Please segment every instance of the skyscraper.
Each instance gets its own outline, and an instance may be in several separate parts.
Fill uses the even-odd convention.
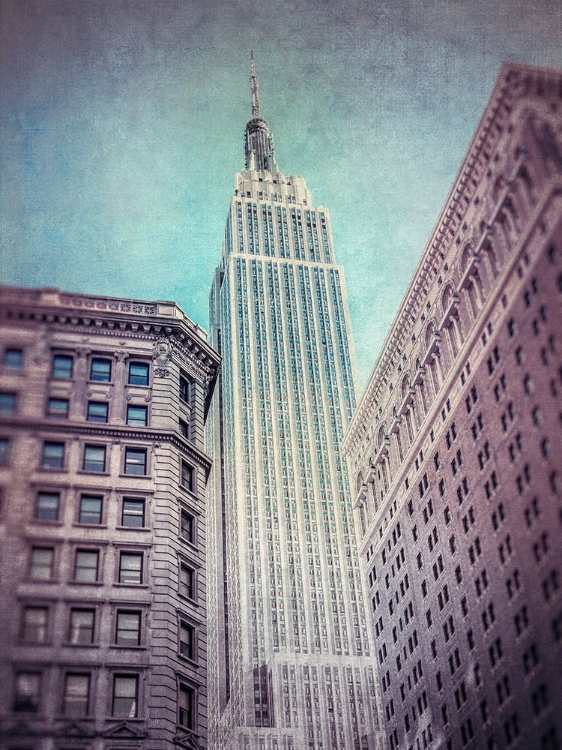
[[[562,694],[562,548],[560,544],[561,507],[562,285],[562,162],[561,71],[525,65],[505,64],[356,411],[345,444],[354,471],[355,505],[361,528],[361,556],[369,586],[384,711],[391,750],[478,748],[492,750],[515,748],[554,750],[562,745],[562,726],[557,708]]]
[[[209,571],[209,605],[218,618],[210,633],[210,747],[362,749],[378,747],[378,704],[354,536],[354,527],[341,442],[354,405],[353,361],[343,271],[335,262],[328,210],[314,205],[303,178],[279,172],[269,125],[261,116],[257,80],[252,59],[252,116],[245,131],[245,169],[236,175],[219,266],[215,273],[210,302],[211,340],[224,357],[218,398],[215,403],[209,438],[217,463],[209,488],[209,547],[215,568]]]

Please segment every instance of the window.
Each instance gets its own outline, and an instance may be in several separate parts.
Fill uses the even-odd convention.
[[[79,644],[86,645],[94,642],[95,609],[73,608],[70,611],[68,640],[72,644]]]
[[[138,362],[130,362],[129,367],[128,383],[134,385],[149,386],[149,364]]]
[[[180,619],[179,636],[179,653],[188,659],[195,660],[196,630],[194,626]]]
[[[185,540],[195,545],[196,537],[196,517],[186,510],[182,508],[180,518],[180,536]]]
[[[54,548],[50,547],[32,547],[31,554],[30,577],[33,580],[50,580],[53,578],[54,566]]]
[[[147,449],[127,447],[125,451],[124,473],[131,475],[145,475],[147,472]]]
[[[119,582],[127,584],[142,584],[142,573],[143,553],[131,552],[120,552],[119,573]]]
[[[40,699],[41,674],[36,672],[21,672],[16,675],[15,682],[14,711],[38,712]]]
[[[99,557],[99,550],[90,550],[80,549],[76,551],[74,574],[74,580],[78,582],[96,582],[98,579]]]
[[[92,421],[96,422],[107,423],[108,419],[108,402],[101,402],[89,401],[87,408],[87,421]]]
[[[196,591],[196,571],[185,563],[180,563],[179,593],[184,596],[190,599],[195,599]]]
[[[147,406],[127,405],[127,424],[133,426],[147,426]]]
[[[179,418],[178,423],[179,430],[181,434],[181,435],[188,439],[189,436],[189,430],[187,422]]]
[[[59,493],[43,492],[38,492],[35,511],[35,517],[37,520],[50,521],[54,521],[58,520],[60,499]]]
[[[183,727],[193,729],[195,722],[195,700],[196,694],[194,689],[184,684],[180,684],[179,689],[178,712],[178,723]]]
[[[23,609],[22,617],[21,634],[21,640],[26,643],[31,644],[38,644],[45,643],[47,639],[48,616],[49,612],[47,607],[27,606]]]
[[[190,384],[188,380],[184,377],[180,375],[179,384],[179,394],[180,400],[186,403],[189,403],[190,388]]]
[[[51,442],[45,441],[43,446],[42,467],[47,468],[63,468],[64,462],[64,455],[65,443]]]
[[[16,409],[16,398],[17,398],[15,393],[1,392],[0,395],[0,416],[10,416],[14,414]]]
[[[103,497],[98,495],[81,494],[79,502],[79,506],[78,523],[91,524],[99,525],[102,521],[102,511]]]
[[[129,498],[123,498],[122,519],[122,526],[131,527],[145,527],[145,499]]]
[[[8,462],[9,448],[9,443],[8,439],[4,438],[0,438],[0,465],[4,465]]]
[[[111,360],[98,358],[94,358],[91,360],[90,379],[94,381],[110,382],[111,378]]]
[[[141,613],[137,611],[129,611],[117,610],[115,644],[127,647],[140,645],[141,623]]]
[[[52,378],[71,379],[73,374],[73,357],[66,355],[54,355],[52,366]]]
[[[194,468],[182,460],[181,463],[181,479],[180,481],[182,486],[192,492],[194,491]]]
[[[135,675],[114,675],[113,688],[112,715],[119,718],[135,718],[138,714],[138,677]]]
[[[50,418],[66,419],[68,418],[69,404],[69,400],[60,398],[49,398],[47,404],[47,409],[46,416]]]
[[[90,674],[85,674],[67,673],[65,679],[63,702],[63,715],[74,717],[82,717],[88,715],[89,702]]]
[[[85,445],[84,449],[83,468],[84,471],[99,472],[105,472],[106,452],[106,447],[99,445]]]
[[[17,370],[21,369],[23,358],[23,353],[21,349],[13,348],[7,348],[4,352],[3,363],[4,367],[11,369]]]

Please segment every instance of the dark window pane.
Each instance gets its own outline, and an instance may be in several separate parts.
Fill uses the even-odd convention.
[[[181,485],[187,489],[193,492],[194,486],[194,469],[188,464],[182,460],[181,465]]]
[[[95,358],[91,360],[90,379],[96,381],[102,381],[109,382],[111,379],[111,360],[107,359]]]
[[[86,445],[84,451],[84,455],[83,470],[88,471],[103,472],[105,469],[105,459],[106,451],[105,446]]]
[[[147,426],[147,407],[143,406],[129,405],[127,407],[127,424],[134,426]]]
[[[181,726],[191,729],[194,729],[194,715],[195,693],[194,689],[184,685],[180,685],[179,703],[179,712],[178,721]]]
[[[102,496],[82,494],[80,498],[78,523],[91,524],[101,524],[102,518],[102,506],[103,500]]]
[[[35,517],[39,520],[54,521],[58,519],[60,497],[59,493],[55,493],[39,492],[37,496],[37,500]]]
[[[98,550],[76,550],[75,567],[74,577],[75,581],[86,582],[95,582],[98,578],[99,552]]]
[[[70,643],[75,644],[90,644],[94,642],[95,609],[85,609],[73,608],[70,613],[69,630],[68,638]]]
[[[21,636],[23,641],[27,643],[33,643],[38,644],[46,642],[47,638],[48,607],[41,607],[30,606],[23,609]]]
[[[195,643],[195,628],[188,623],[181,621],[180,624],[180,642],[179,646],[180,654],[185,657],[193,660],[195,651],[194,647]]]
[[[88,712],[88,705],[90,678],[89,674],[66,674],[63,707],[63,714],[66,716],[78,717],[87,716]]]
[[[131,362],[129,365],[129,378],[128,380],[129,384],[142,385],[149,385],[149,365],[144,363],[136,362]]]
[[[56,418],[65,419],[68,417],[69,403],[69,399],[49,398],[47,405],[47,416],[52,418]]]
[[[71,356],[63,355],[56,355],[53,357],[52,372],[52,377],[57,378],[68,379],[72,378],[73,368],[73,359]]]
[[[180,375],[179,384],[179,396],[182,401],[189,404],[189,397],[190,385],[188,380]]]
[[[21,349],[11,348],[7,348],[4,353],[3,363],[5,367],[17,370],[21,368],[23,359],[23,353]]]
[[[188,598],[193,599],[195,598],[195,570],[186,565],[182,564],[180,566],[180,593]]]
[[[16,409],[16,394],[12,393],[0,392],[0,416],[10,416],[14,414]]]
[[[129,553],[121,552],[120,558],[119,577],[119,582],[129,584],[138,584],[142,583],[142,561],[143,557],[142,553]]]
[[[195,538],[196,520],[194,516],[185,510],[181,509],[181,523],[180,534],[182,538],[191,543],[195,543]]]
[[[62,468],[64,463],[64,443],[49,442],[45,442],[43,448],[42,466],[49,468]]]
[[[20,711],[37,712],[39,707],[41,676],[39,673],[22,672],[16,675],[15,686],[15,690],[14,711]]]
[[[31,556],[30,577],[34,580],[49,580],[53,577],[54,555],[54,548],[34,547],[31,551]]]
[[[112,714],[114,717],[127,718],[135,718],[137,715],[137,700],[138,678],[135,676],[124,676],[116,675],[114,678],[113,701]]]
[[[128,498],[124,498],[123,502],[122,525],[130,527],[143,527],[145,523],[144,517],[145,513],[145,501],[142,499]]]
[[[106,423],[108,420],[108,402],[92,402],[88,402],[87,415],[87,420],[90,421]]]
[[[185,437],[188,438],[189,436],[189,431],[187,422],[181,419],[178,420],[179,429],[180,433]]]
[[[116,636],[116,644],[123,646],[138,646],[140,643],[140,634],[141,616],[140,612],[118,611],[117,615]]]
[[[4,465],[8,462],[9,447],[9,443],[8,439],[4,438],[0,438],[0,465]]]
[[[146,474],[146,455],[147,457],[146,449],[130,448],[125,448],[125,474],[131,474],[142,475]]]

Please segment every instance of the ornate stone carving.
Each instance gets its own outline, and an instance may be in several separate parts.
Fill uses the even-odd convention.
[[[162,336],[155,342],[153,351],[154,371],[154,375],[160,377],[167,377],[169,374],[168,365],[172,355],[172,345],[173,337]]]

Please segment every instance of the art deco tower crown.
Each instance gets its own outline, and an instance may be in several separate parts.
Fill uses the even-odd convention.
[[[251,75],[250,79],[252,95],[252,117],[246,125],[245,138],[245,161],[246,169],[260,171],[278,172],[275,156],[273,137],[269,129],[268,123],[260,116],[259,86],[258,79],[256,75],[254,57],[251,53]]]

